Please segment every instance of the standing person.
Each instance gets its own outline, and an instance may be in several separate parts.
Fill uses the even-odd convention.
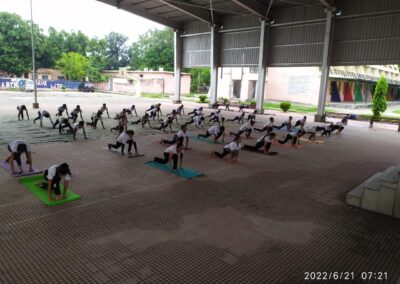
[[[77,105],[75,109],[71,112],[71,116],[70,119],[72,119],[72,122],[75,123],[78,117],[79,114],[82,121],[83,120],[82,113],[82,109],[81,111],[80,105]]]
[[[276,134],[272,132],[273,133],[268,133],[265,135],[257,139],[256,143],[254,146],[248,145],[244,145],[243,148],[245,150],[255,151],[256,152],[260,150],[261,147],[263,149],[263,153],[266,154],[268,153],[273,142],[275,142],[275,140]]]
[[[45,110],[42,111],[38,111],[38,117],[33,120],[33,121],[36,125],[36,121],[39,120],[40,120],[40,127],[42,127],[42,124],[43,118],[48,118],[50,121],[53,127],[54,124],[52,120],[49,112]]]
[[[30,146],[25,142],[21,140],[14,140],[14,141],[8,144],[8,147],[9,155],[5,161],[9,163],[11,171],[11,174],[14,175],[15,173],[14,160],[17,164],[19,168],[19,170],[18,174],[22,174],[23,172],[21,157],[21,156],[24,152],[26,155],[27,160],[26,161],[29,165],[29,172],[33,172],[32,163],[32,156]]]
[[[218,157],[219,158],[223,158],[229,154],[230,154],[230,159],[232,163],[233,163],[237,162],[237,158],[239,153],[239,151],[241,148],[241,138],[240,136],[236,136],[233,142],[230,143],[225,145],[222,153],[216,152],[212,152],[213,155]]]
[[[225,127],[223,126],[213,126],[209,128],[208,128],[207,132],[203,135],[202,134],[198,134],[198,138],[202,137],[203,138],[207,138],[213,135],[214,135],[214,142],[218,142],[217,141],[221,136],[222,138],[222,142],[224,142],[225,132]]]
[[[28,121],[29,119],[29,115],[27,109],[25,105],[20,105],[22,106],[17,106],[18,114],[18,120],[22,120],[20,119],[24,120],[24,110],[26,113]]]
[[[69,121],[69,119],[62,116],[59,116],[56,121],[53,125],[54,130],[59,124],[59,134],[62,134],[62,131],[63,129],[68,127],[71,133],[73,132],[72,127]]]
[[[262,132],[267,131],[267,133],[269,133],[273,131],[274,125],[274,118],[272,117],[270,117],[269,122],[264,125],[262,129],[254,128],[255,131]]]
[[[178,159],[179,161],[179,166],[180,170],[182,168],[183,160],[183,140],[182,138],[178,138],[178,142],[167,148],[164,152],[164,157],[162,158],[156,157],[154,158],[154,162],[162,164],[169,164],[169,167],[170,171],[175,170],[178,168]]]
[[[126,132],[122,133],[118,136],[116,144],[108,144],[108,149],[114,148],[112,149],[117,149],[121,147],[121,154],[124,155],[124,149],[126,144],[128,144],[128,154],[131,154],[131,149],[133,144],[135,151],[135,155],[138,155],[137,145],[135,141],[133,140],[134,132],[133,130],[127,130]]]
[[[142,117],[137,120],[133,122],[131,122],[131,124],[136,125],[140,123],[141,123],[143,129],[145,127],[143,126],[147,123],[151,129],[150,120],[150,118],[148,113],[145,113]]]
[[[252,120],[251,121],[244,124],[240,127],[238,132],[237,133],[231,132],[230,131],[230,135],[235,135],[236,137],[242,135],[240,134],[246,133],[246,137],[249,138],[251,134],[254,127],[255,122],[256,121]]]
[[[86,124],[87,126],[91,126],[94,128],[92,129],[97,129],[97,125],[98,121],[100,121],[103,128],[104,129],[105,129],[104,124],[102,118],[102,113],[100,109],[97,113],[93,113],[91,117],[91,122],[87,122]]]
[[[57,112],[56,116],[62,116],[64,111],[66,111],[66,115],[69,116],[68,112],[68,108],[67,108],[66,104],[64,104],[58,108],[58,114]]]
[[[47,189],[48,196],[48,200],[51,201],[65,199],[69,184],[70,179],[71,181],[72,175],[68,163],[64,163],[60,165],[54,165],[45,170],[44,175],[45,182],[43,182],[41,186],[43,189]],[[64,183],[64,188],[61,196],[60,184],[63,179]],[[55,200],[52,196],[52,192],[54,192],[56,196]]]
[[[292,131],[292,120],[293,120],[292,116],[289,116],[289,119],[281,124],[281,126],[274,126],[274,128],[279,129],[280,129],[286,126],[287,127],[287,131],[289,132]]]
[[[99,110],[102,114],[103,113],[106,111],[108,118],[110,118],[108,108],[104,102],[102,106]]]
[[[233,121],[231,122],[235,121],[238,121],[238,124],[243,124],[244,120],[245,113],[243,111],[240,116],[236,116],[232,119],[228,119],[225,121]]]
[[[76,140],[77,140],[76,138],[76,134],[79,129],[82,129],[84,135],[84,139],[87,139],[85,130],[84,125],[84,121],[80,121],[77,123],[73,124],[72,131],[73,139]]]
[[[202,129],[203,127],[203,126],[205,119],[203,115],[197,115],[199,116],[195,116],[190,119],[191,120],[185,123],[186,127],[187,125],[195,123],[195,127],[198,128],[201,126]]]
[[[281,140],[277,141],[281,144],[284,144],[290,140],[292,141],[292,147],[296,147],[296,144],[297,142],[304,133],[302,130],[298,130],[296,133],[296,131],[290,132],[287,134],[284,140]]]
[[[118,131],[120,135],[123,131],[126,131],[127,127],[127,119],[126,115],[122,115],[124,116],[119,116],[118,125],[110,129],[111,133],[114,130]]]

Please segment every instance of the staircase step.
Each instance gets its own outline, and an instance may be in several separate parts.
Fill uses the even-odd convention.
[[[380,183],[380,181],[382,174],[383,173],[379,172],[377,173],[368,179],[363,183],[364,191],[365,189],[379,191]]]
[[[390,167],[382,173],[381,178],[381,185],[390,188],[396,189],[399,181],[399,169],[396,167]]]
[[[361,207],[361,201],[364,189],[363,187],[363,183],[361,184],[346,194],[346,203],[349,205],[357,207]]]

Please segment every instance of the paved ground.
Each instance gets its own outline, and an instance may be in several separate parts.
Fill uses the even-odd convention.
[[[128,159],[100,148],[115,138],[108,130],[89,131],[89,141],[81,139],[72,143],[43,143],[46,139],[71,141],[67,135],[59,137],[57,131],[46,127],[38,133],[32,134],[39,128],[31,122],[16,122],[16,105],[23,102],[29,106],[32,100],[25,95],[2,93],[0,110],[1,116],[0,131],[2,142],[18,137],[27,137],[38,144],[33,147],[35,164],[42,168],[65,161],[69,163],[75,176],[70,188],[82,195],[82,200],[56,207],[46,207],[18,184],[18,180],[0,170],[0,283],[294,283],[311,282],[304,280],[305,272],[354,272],[356,279],[348,283],[400,283],[400,220],[345,206],[344,199],[347,192],[375,173],[399,163],[400,138],[394,127],[375,127],[371,131],[365,123],[351,122],[342,135],[335,135],[320,145],[304,142],[304,148],[297,150],[273,147],[280,155],[272,157],[253,153],[241,152],[238,166],[209,156],[210,150],[220,150],[221,146],[198,142],[191,142],[193,149],[185,153],[185,166],[205,172],[205,176],[187,181],[146,166],[144,162],[162,153],[163,147],[156,143],[165,134],[135,128],[140,134],[137,138],[139,149],[147,155],[141,158]],[[105,101],[113,112],[134,102],[141,111],[155,100],[136,99],[129,96],[60,94],[47,94],[40,95],[41,106],[55,113],[56,107],[64,102],[71,106],[79,103],[85,111],[94,111]],[[360,274],[367,271],[388,273],[388,281],[361,281]],[[276,120],[281,121],[288,115],[275,114]],[[7,150],[2,144],[0,154],[4,158]],[[228,124],[229,129],[237,129],[236,124]],[[343,283],[343,281],[323,281],[327,283]],[[9,129],[18,127],[18,133]],[[107,126],[116,122],[110,119]],[[257,120],[267,120],[266,116]]]

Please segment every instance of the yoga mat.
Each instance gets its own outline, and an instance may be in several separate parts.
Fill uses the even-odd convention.
[[[198,138],[197,136],[193,135],[194,136],[190,136],[190,140],[191,139],[195,141],[199,141],[204,142],[210,144],[214,144],[214,145],[219,144],[224,144],[226,143],[219,140],[216,141],[216,144],[214,141],[214,137],[213,135],[208,138],[200,138],[202,137]]]
[[[317,144],[322,144],[326,142],[324,141],[319,140],[313,141],[306,138],[300,138],[300,142],[301,141]]]
[[[143,154],[137,154],[139,155],[132,154],[128,154],[127,157],[130,158],[134,158],[146,156]]]
[[[187,179],[191,179],[195,177],[201,176],[204,174],[202,173],[192,169],[186,168],[182,169],[172,170],[172,172],[170,172],[168,164],[163,164],[157,163],[153,161],[149,161],[144,164],[162,170],[166,172],[172,173],[176,175]]]
[[[272,145],[278,146],[284,148],[293,148],[291,142],[287,142],[286,144],[282,144],[278,143]],[[304,145],[296,145],[296,148],[299,149],[304,148]]]
[[[59,205],[80,199],[81,197],[80,195],[76,194],[69,189],[67,190],[67,194],[65,199],[52,201],[48,201],[48,197],[47,190],[45,190],[39,187],[38,183],[44,181],[44,180],[43,176],[39,175],[40,176],[33,176],[21,178],[19,180],[22,185],[29,191],[35,195],[38,199],[48,206],[52,206]],[[61,194],[63,191],[63,181],[60,186]]]
[[[261,150],[256,151],[248,149],[243,148],[242,150],[255,153],[263,154],[263,151]],[[278,152],[267,152],[266,156],[267,155],[272,156],[278,155]]]
[[[24,172],[21,174],[15,173],[17,174],[13,175],[11,173],[11,169],[9,163],[8,163],[4,160],[0,162],[0,166],[4,169],[11,175],[15,177],[20,177],[24,176],[35,175],[39,173],[42,173],[43,171],[36,168],[34,166],[32,167],[33,171],[34,172],[29,172],[29,165],[27,164],[23,161],[22,163],[22,167]],[[14,161],[15,170],[16,172],[19,171],[19,168],[16,162]]]

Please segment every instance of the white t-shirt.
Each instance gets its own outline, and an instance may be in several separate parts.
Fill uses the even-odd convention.
[[[213,126],[211,127],[206,131],[212,135],[218,135],[220,130],[220,127],[218,126]]]
[[[71,114],[77,114],[82,113],[82,110],[80,109],[74,109]]]
[[[295,131],[287,133],[293,137],[296,137],[297,135],[297,131]]]
[[[121,133],[118,138],[117,140],[119,143],[126,144],[129,140],[133,140],[132,141],[134,140],[130,138],[128,134],[124,133]]]
[[[264,127],[273,127],[274,125],[274,123],[273,122],[269,122],[265,124]]]
[[[253,125],[252,127],[250,123],[246,123],[242,125],[239,130],[242,131],[246,131],[250,129],[253,129]]]
[[[44,116],[50,115],[49,114],[49,112],[45,110],[43,110],[42,112],[41,110],[41,115]]]
[[[271,142],[272,142],[271,138],[269,137],[271,136],[263,136],[259,138],[258,138],[256,142],[258,143],[263,142],[268,142],[266,143]]]
[[[104,112],[104,111],[108,111],[108,108],[104,106],[100,108],[99,111]]]
[[[196,124],[197,125],[201,125],[202,121],[202,119],[201,121],[202,116],[197,116],[193,118],[193,119]]]
[[[341,121],[339,122],[337,122],[336,125],[344,127],[345,124]]]
[[[51,166],[48,170],[48,172],[47,179],[49,180],[53,180],[53,179],[56,175],[56,169],[58,166],[59,165],[55,165]],[[67,174],[62,178],[66,181],[67,181],[71,180],[71,176],[68,174]]]
[[[29,145],[25,142],[21,140],[16,140],[12,142],[9,145],[10,148],[13,153],[16,153],[19,145],[24,144],[25,144],[28,152],[32,151],[31,150]]]
[[[167,153],[177,154],[177,145],[175,144],[167,148],[164,152]]]
[[[224,146],[224,148],[230,151],[237,151],[241,149],[241,144],[239,143],[238,145],[236,142],[232,142]]]
[[[187,138],[189,137],[189,135],[188,131],[184,132],[181,130],[178,132],[178,137],[182,137]]]

